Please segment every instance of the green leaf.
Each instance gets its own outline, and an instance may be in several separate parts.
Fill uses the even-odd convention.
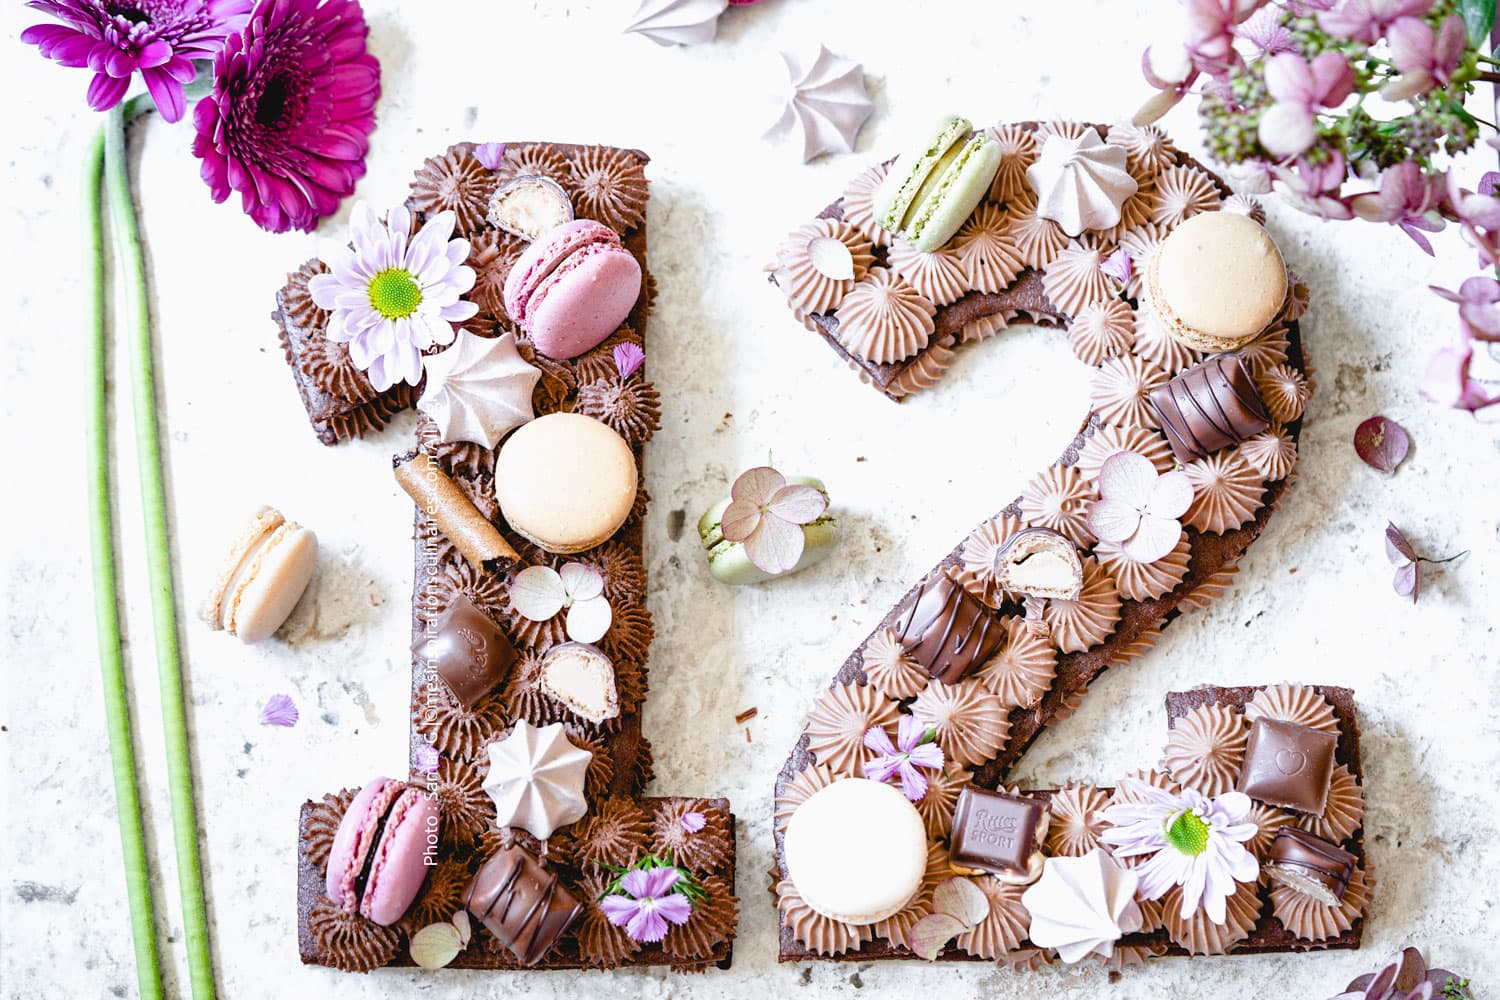
[[[1496,15],[1496,0],[1460,0],[1460,11],[1466,27],[1469,45],[1477,47],[1481,45],[1487,40]]]

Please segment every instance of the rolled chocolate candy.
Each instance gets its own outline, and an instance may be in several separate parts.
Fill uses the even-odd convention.
[[[1241,358],[1236,354],[1220,354],[1194,365],[1151,393],[1149,400],[1161,423],[1177,461],[1187,464],[1231,444],[1236,444],[1266,429],[1270,423],[1264,404]]]
[[[982,665],[998,652],[1004,638],[1004,631],[991,611],[946,575],[941,573],[924,580],[896,621],[894,628],[903,649],[935,679],[952,685]]]
[[[463,905],[472,916],[482,922],[499,943],[509,950],[525,965],[535,964],[549,951],[582,911],[582,905],[567,888],[561,885],[557,875],[546,868],[524,848],[514,846],[500,850],[480,867],[464,896]]]
[[[465,595],[461,595],[440,613],[413,646],[413,653],[441,678],[464,708],[471,709],[476,703],[506,680],[517,659],[516,648],[486,614]]]
[[[1039,850],[1044,825],[1045,809],[1033,800],[969,785],[961,790],[955,808],[950,844],[950,858],[955,866],[984,871],[1014,882],[1031,881],[1040,876],[1044,860]]]
[[[1236,790],[1265,803],[1319,816],[1324,813],[1332,779],[1338,738],[1336,734],[1284,721],[1258,717],[1252,725]]]
[[[1271,881],[1308,896],[1328,906],[1334,906],[1342,901],[1357,864],[1357,857],[1330,842],[1301,829],[1284,827],[1277,834],[1264,867],[1265,874]]]
[[[415,451],[394,459],[394,473],[398,484],[437,525],[465,558],[478,570],[493,571],[503,564],[519,560],[518,554],[454,481],[424,452]]]

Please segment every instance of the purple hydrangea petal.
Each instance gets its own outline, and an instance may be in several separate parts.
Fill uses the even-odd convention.
[[[259,712],[258,721],[263,725],[270,725],[284,727],[293,727],[299,719],[299,712],[295,704],[288,695],[278,693],[269,697]]]

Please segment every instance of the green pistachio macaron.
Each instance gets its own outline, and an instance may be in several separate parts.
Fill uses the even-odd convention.
[[[985,132],[974,133],[968,119],[951,115],[942,119],[931,133],[896,160],[875,196],[874,207],[878,224],[919,252],[937,251],[953,237],[985,196],[999,167],[1001,154],[998,143]]]
[[[698,523],[698,532],[706,553],[711,575],[719,582],[730,585],[752,585],[795,573],[826,558],[836,546],[839,534],[837,520],[831,511],[826,511],[815,520],[802,526],[805,542],[801,558],[793,568],[782,574],[769,574],[751,562],[742,543],[725,540],[721,528],[722,517],[731,500],[727,496],[703,514]],[[827,491],[822,481],[814,477],[787,476],[786,483],[810,486],[827,496]]]

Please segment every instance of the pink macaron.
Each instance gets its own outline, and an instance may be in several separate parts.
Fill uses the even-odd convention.
[[[363,787],[344,814],[329,853],[326,886],[329,898],[346,911],[359,912],[377,924],[389,926],[400,920],[417,895],[435,858],[440,816],[438,805],[425,791],[407,783],[378,777]]]
[[[509,272],[504,291],[504,304],[511,318],[529,334],[537,350],[551,358],[568,360],[600,344],[624,321],[640,295],[642,276],[640,265],[613,230],[597,222],[581,218],[559,226],[536,239]]]

